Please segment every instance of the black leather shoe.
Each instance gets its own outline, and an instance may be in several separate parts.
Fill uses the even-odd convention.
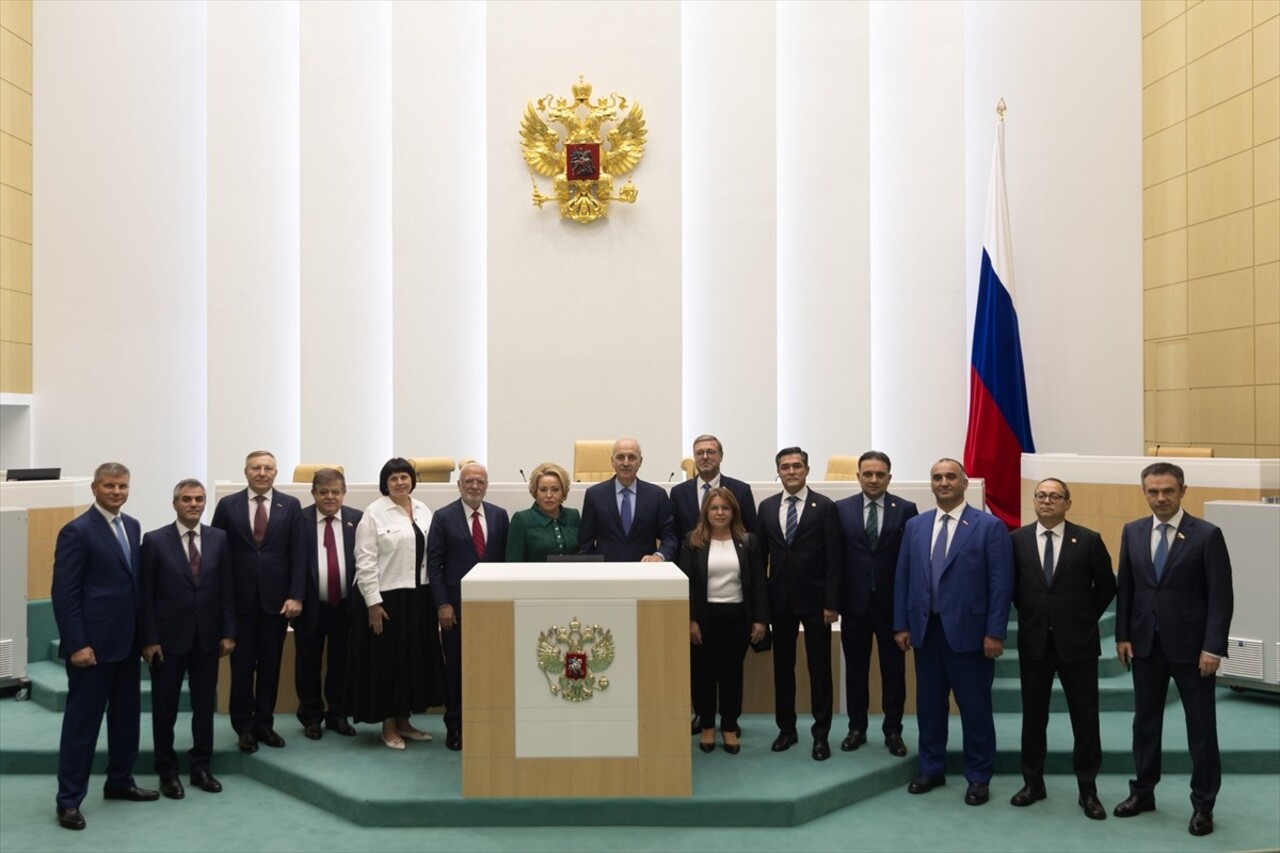
[[[305,726],[304,729],[304,734],[308,739],[315,740],[319,740],[323,734],[321,725],[318,723],[313,723]]]
[[[124,800],[136,802],[159,800],[159,792],[151,789],[144,789],[134,786],[126,788],[104,788],[104,800]]]
[[[714,741],[709,743],[701,741],[698,744],[700,750],[704,753],[710,753],[714,752],[716,745]]]
[[[868,742],[865,734],[862,730],[851,730],[847,736],[842,741],[840,745],[840,750],[846,752],[854,751]]]
[[[259,747],[256,738],[251,734],[246,732],[241,734],[238,741],[238,747],[241,752],[249,754],[257,752]]]
[[[1013,795],[1010,800],[1011,805],[1018,807],[1025,807],[1030,805],[1037,801],[1045,799],[1047,795],[1045,789],[1041,786],[1034,786],[1027,784]]]
[[[221,783],[207,771],[198,771],[192,773],[190,777],[190,784],[208,793],[219,793],[223,790]]]
[[[794,732],[781,732],[773,742],[770,749],[775,752],[780,752],[785,751],[793,745],[798,744],[798,735]]]
[[[1213,817],[1212,812],[1195,811],[1189,823],[1188,830],[1194,836],[1202,836],[1210,834],[1214,831]]]
[[[731,755],[736,755],[740,753],[741,749],[741,743],[731,744],[725,742],[723,746],[725,752]]]
[[[691,735],[699,735],[703,728],[700,715],[695,713],[691,720]]]
[[[970,782],[963,800],[967,805],[976,806],[987,803],[989,799],[989,787],[987,784],[978,782]]]
[[[815,739],[812,749],[812,758],[817,761],[823,761],[830,758],[831,752],[827,739]]]
[[[185,792],[181,782],[176,778],[161,779],[159,791],[165,797],[170,799],[179,800],[185,798]]]
[[[891,754],[897,757],[905,757],[907,754],[907,747],[901,735],[896,734],[889,734],[885,736],[885,743],[886,747]]]
[[[57,814],[58,822],[61,827],[71,830],[83,830],[86,826],[86,821],[78,808],[72,807],[67,808],[57,807]]]
[[[460,730],[454,730],[447,733],[445,742],[446,748],[452,751],[461,751],[462,747],[462,735]]]
[[[1102,820],[1106,819],[1106,813],[1105,809],[1095,794],[1089,793],[1081,793],[1078,803],[1087,817],[1094,820]]]
[[[286,744],[285,740],[277,733],[271,729],[259,732],[255,737],[258,743],[274,748],[283,748]]]
[[[353,737],[357,735],[357,730],[345,719],[340,719],[336,721],[328,721],[325,725],[328,729],[336,732],[337,734],[348,737]]]
[[[945,777],[941,776],[934,777],[921,774],[915,777],[908,786],[908,792],[912,794],[922,794],[927,793],[935,788],[945,785]]]
[[[1142,812],[1155,811],[1155,802],[1153,797],[1146,798],[1142,798],[1135,796],[1130,796],[1116,806],[1113,812],[1116,817],[1123,818],[1127,818],[1135,816]]]

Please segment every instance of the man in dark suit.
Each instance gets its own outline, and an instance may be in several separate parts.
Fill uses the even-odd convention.
[[[502,562],[505,558],[509,520],[505,509],[484,501],[488,483],[487,470],[479,463],[468,463],[459,470],[460,499],[441,508],[432,515],[426,543],[426,558],[431,597],[436,606],[445,660],[446,709],[444,715],[447,748],[456,751],[462,749],[461,581],[477,562]]]
[[[237,645],[231,656],[230,716],[242,752],[256,753],[259,743],[276,748],[285,746],[285,740],[274,730],[273,717],[278,689],[280,665],[289,621],[300,615],[306,587],[306,537],[310,532],[304,525],[299,500],[272,490],[277,471],[275,456],[264,450],[248,454],[244,468],[249,487],[220,500],[211,524],[227,533],[235,580],[237,617]]]
[[[768,554],[768,585],[773,637],[773,663],[775,690],[775,718],[780,732],[770,748],[778,753],[797,743],[795,700],[796,645],[799,628],[803,624],[810,686],[813,743],[812,758],[823,761],[830,757],[828,738],[832,719],[833,691],[831,672],[831,624],[837,619],[840,599],[840,532],[834,501],[807,488],[808,454],[797,446],[780,449],[774,461],[785,492],[765,498],[759,506],[758,519],[760,534]]]
[[[1105,819],[1106,813],[1096,794],[1096,779],[1102,760],[1099,726],[1098,659],[1101,653],[1098,621],[1115,596],[1116,584],[1108,551],[1099,533],[1065,520],[1071,507],[1070,490],[1064,481],[1052,477],[1037,484],[1034,496],[1037,521],[1012,532],[1015,572],[1014,601],[1018,622],[1018,654],[1023,712],[1021,758],[1025,786],[1011,797],[1013,806],[1025,807],[1045,797],[1044,770],[1051,692],[1055,672],[1061,682],[1067,701],[1074,740],[1073,764],[1078,784],[1080,806],[1091,820]]]
[[[893,639],[893,608],[896,565],[905,523],[918,514],[916,504],[887,492],[892,477],[890,457],[880,451],[868,450],[858,459],[858,477],[861,493],[835,502],[843,540],[843,566],[841,610],[841,641],[846,663],[846,710],[849,720],[849,732],[840,745],[841,751],[854,751],[867,742],[870,660],[874,635],[880,667],[884,742],[890,754],[904,758],[908,752],[902,736],[905,699],[905,655]]]
[[[234,581],[225,533],[200,523],[206,504],[206,490],[198,480],[186,479],[175,485],[173,501],[177,522],[146,533],[141,549],[140,633],[143,657],[150,667],[152,686],[152,721],[156,771],[160,778],[160,793],[174,800],[185,796],[174,746],[174,733],[184,676],[188,679],[191,704],[193,746],[189,753],[191,785],[213,794],[222,791],[221,783],[210,774],[219,659],[235,649]]]
[[[140,708],[140,676],[136,628],[137,574],[140,564],[140,524],[120,511],[128,497],[130,478],[129,469],[118,463],[104,463],[96,469],[91,487],[96,503],[61,529],[56,543],[51,598],[60,637],[59,654],[67,664],[68,690],[59,751],[57,809],[58,823],[67,829],[82,830],[87,825],[79,809],[87,790],[102,719],[107,714],[109,753],[104,798],[141,801],[158,799],[158,791],[137,788],[132,772],[139,748]]]
[[[302,510],[306,550],[306,594],[301,617],[295,621],[295,687],[298,698],[297,716],[308,739],[319,740],[323,733],[323,726],[344,736],[354,736],[357,732],[344,715],[343,696],[349,629],[349,605],[355,572],[354,544],[356,527],[363,515],[361,511],[343,506],[346,488],[344,472],[331,468],[321,468],[314,473],[311,491],[314,503]],[[326,647],[328,652],[322,684],[322,668]],[[363,617],[363,599],[357,603]]]
[[[1144,495],[1154,515],[1128,523],[1123,530],[1119,560],[1116,634],[1118,659],[1127,667],[1132,666],[1135,704],[1133,746],[1137,778],[1130,781],[1130,796],[1114,808],[1116,817],[1130,817],[1155,808],[1154,789],[1161,775],[1161,738],[1168,684],[1172,677],[1180,695],[1187,724],[1189,749],[1192,760],[1190,834],[1200,836],[1213,832],[1213,811],[1221,782],[1221,764],[1217,738],[1214,676],[1227,653],[1228,633],[1233,610],[1233,594],[1230,559],[1221,529],[1187,513],[1180,506],[1186,491],[1184,472],[1179,466],[1158,462],[1144,468],[1141,478]]]
[[[616,477],[592,486],[585,491],[579,540],[581,554],[601,554],[607,562],[647,562],[676,560],[678,544],[671,501],[661,487],[639,480],[637,476],[643,461],[640,445],[635,439],[621,438],[614,443],[611,460]]]
[[[919,733],[919,773],[907,788],[910,793],[923,794],[944,783],[949,708],[948,693],[953,693],[961,714],[967,805],[981,805],[989,800],[989,781],[994,771],[996,743],[992,703],[995,658],[1003,653],[1014,579],[1011,539],[1002,521],[965,503],[968,478],[960,462],[945,457],[933,465],[930,476],[937,509],[919,515],[906,524],[896,570],[894,615],[895,639],[904,652],[914,645],[917,682],[917,722]]]

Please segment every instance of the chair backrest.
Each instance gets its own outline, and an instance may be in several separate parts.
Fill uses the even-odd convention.
[[[312,482],[315,472],[321,469],[328,468],[335,469],[345,475],[345,471],[342,465],[327,463],[306,463],[295,466],[292,482],[309,484]]]
[[[582,482],[587,483],[604,481],[614,476],[611,459],[614,440],[576,440],[574,444],[574,460],[572,476],[574,482]]]
[[[415,467],[419,482],[446,483],[450,481],[450,477],[455,465],[455,460],[451,457],[412,457],[407,460]]]
[[[697,473],[696,466],[693,457],[684,457],[679,465],[686,475],[686,479],[693,479]]]
[[[1205,446],[1175,446],[1174,445],[1150,445],[1146,449],[1146,456],[1163,457],[1206,458],[1214,458],[1214,448]]]
[[[850,455],[833,455],[829,457],[824,481],[853,481],[857,479],[858,465],[858,457]]]

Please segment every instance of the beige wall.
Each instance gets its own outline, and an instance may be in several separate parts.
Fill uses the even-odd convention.
[[[0,0],[0,393],[30,393],[32,389],[32,95],[32,0]]]
[[[1209,446],[1221,457],[1280,457],[1280,0],[1144,0],[1142,7],[1144,314],[1145,443]]]

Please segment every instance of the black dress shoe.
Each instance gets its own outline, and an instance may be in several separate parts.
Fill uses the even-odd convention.
[[[460,730],[447,731],[445,744],[447,749],[454,751],[461,751],[462,747],[462,735]]]
[[[827,739],[815,739],[812,750],[812,758],[817,761],[823,761],[830,758],[831,752]]]
[[[691,735],[699,735],[703,728],[700,715],[695,713],[691,720]]]
[[[945,777],[941,776],[934,777],[921,774],[915,777],[908,786],[908,792],[912,794],[924,794],[938,787],[945,785]]]
[[[318,723],[313,723],[305,726],[304,729],[304,734],[308,739],[315,740],[319,740],[322,736],[322,726]]]
[[[1082,793],[1079,798],[1078,802],[1087,817],[1094,820],[1103,820],[1107,817],[1105,809],[1095,794],[1089,793]]]
[[[174,778],[162,779],[160,783],[160,793],[165,797],[170,799],[179,800],[185,798],[185,792],[180,780],[175,777]]]
[[[144,789],[134,786],[126,788],[104,788],[103,799],[112,800],[124,800],[138,802],[159,800],[159,792],[151,789]]]
[[[781,732],[771,745],[771,750],[775,752],[780,752],[785,751],[793,745],[798,744],[798,736],[796,732]]]
[[[221,783],[207,771],[196,771],[191,774],[190,779],[191,785],[209,793],[219,793],[223,790]]]
[[[716,745],[714,741],[708,743],[708,742],[699,741],[698,745],[700,750],[704,753],[710,753],[714,752]]]
[[[274,748],[283,748],[286,744],[285,740],[271,728],[260,732],[255,736],[258,743]]]
[[[1015,793],[1010,800],[1011,805],[1018,807],[1026,807],[1038,801],[1046,798],[1047,794],[1043,786],[1035,786],[1028,784]]]
[[[1196,810],[1193,814],[1188,827],[1189,832],[1194,836],[1202,836],[1210,834],[1214,831],[1213,817],[1212,812],[1200,811]]]
[[[58,822],[61,827],[71,830],[83,830],[86,826],[86,821],[78,808],[72,807],[67,808],[57,807],[57,814]]]
[[[885,736],[885,743],[886,747],[891,754],[897,757],[905,757],[907,754],[907,747],[901,735],[894,733]]]
[[[986,783],[976,782],[970,782],[963,800],[967,805],[976,806],[987,803],[989,799],[989,787]]]
[[[846,752],[854,751],[868,742],[865,734],[862,730],[851,730],[847,736],[842,741],[840,745],[840,750]]]
[[[258,744],[256,738],[251,734],[246,732],[241,734],[238,741],[238,747],[241,752],[250,754],[258,751]]]
[[[1126,818],[1135,816],[1142,812],[1155,811],[1155,802],[1153,797],[1145,798],[1141,798],[1137,796],[1130,796],[1116,806],[1113,812],[1116,817],[1122,818]]]
[[[733,744],[723,743],[723,747],[726,753],[733,755],[739,754],[741,750],[741,744],[739,743]]]
[[[357,730],[345,719],[340,719],[335,721],[329,721],[325,724],[328,729],[334,731],[340,735],[348,737],[353,737],[357,735]]]

